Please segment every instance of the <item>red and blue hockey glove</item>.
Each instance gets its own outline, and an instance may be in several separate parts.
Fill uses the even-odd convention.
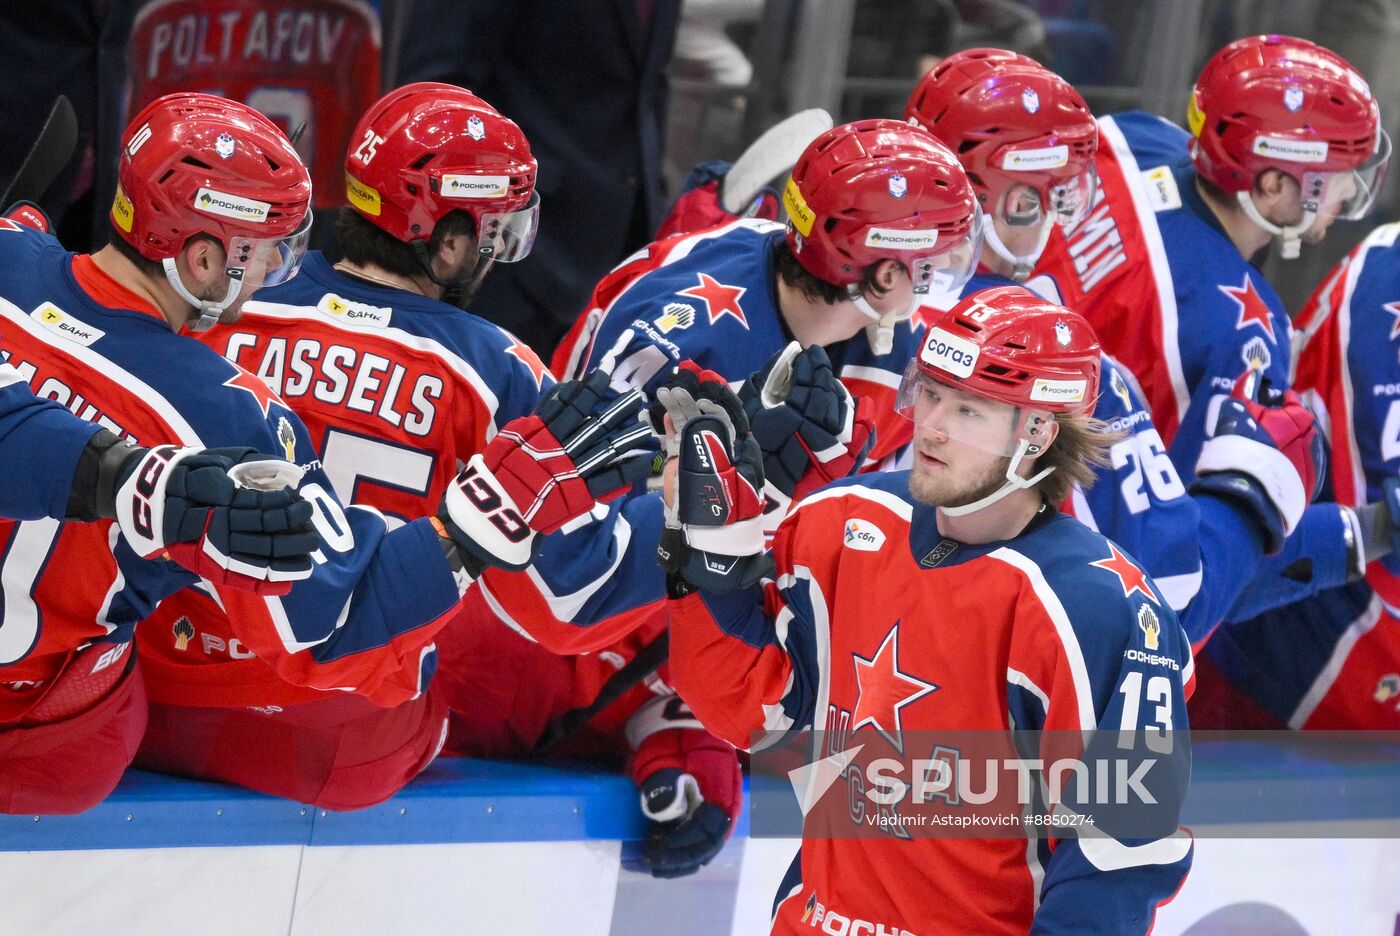
[[[518,570],[530,564],[537,534],[548,534],[589,513],[596,504],[619,497],[650,472],[650,462],[644,450],[651,433],[639,419],[644,397],[635,389],[619,396],[609,389],[607,372],[593,371],[580,380],[558,383],[541,400],[535,413],[508,422],[482,452],[475,454],[448,487],[437,516],[457,546],[467,554],[459,557],[463,566],[476,575],[485,565]]]
[[[859,471],[875,441],[874,403],[865,397],[857,403],[835,374],[825,350],[816,345],[804,350],[794,341],[740,387],[740,395],[755,438],[762,452],[766,484],[764,493],[770,502],[768,528],[776,528],[791,503],[818,488]]]
[[[1315,419],[1293,390],[1277,391],[1253,369],[1236,380],[1231,396],[1222,400],[1211,437],[1206,440],[1196,466],[1197,481],[1192,485],[1192,493],[1207,492],[1237,500],[1258,517],[1266,539],[1266,552],[1275,554],[1295,527],[1308,503],[1318,495],[1326,465],[1325,444],[1316,429]]]
[[[299,479],[301,469],[248,448],[195,449],[164,446],[145,450],[110,436],[93,442],[101,447],[94,491],[99,516],[114,516],[126,540],[137,554],[147,558],[166,557],[217,585],[263,594],[286,594],[295,582],[311,576],[311,555],[321,544],[311,523],[312,507],[289,486],[266,491],[240,485],[231,475],[240,464],[286,469],[286,477]]]
[[[31,201],[21,200],[11,204],[0,213],[0,217],[7,221],[22,225],[47,234],[52,232],[52,224],[48,216],[40,206]]]
[[[673,878],[692,874],[718,854],[731,833],[742,806],[742,770],[734,747],[707,732],[678,696],[657,697],[639,708],[629,721],[625,732],[634,751],[628,771],[641,792],[641,808],[650,826],[643,859],[654,878]]]
[[[666,522],[658,550],[660,561],[669,574],[696,587],[716,591],[733,591],[755,584],[773,565],[764,548],[762,455],[751,433],[739,399],[722,379],[685,361],[669,381],[655,392],[658,403],[652,410],[653,426],[659,421],[667,432],[666,451],[678,453],[674,461],[674,484],[667,497]]]

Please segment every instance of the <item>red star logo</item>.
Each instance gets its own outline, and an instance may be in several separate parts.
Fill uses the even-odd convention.
[[[1254,287],[1251,279],[1246,272],[1242,286],[1237,287],[1218,285],[1220,290],[1239,304],[1239,315],[1236,326],[1237,330],[1243,329],[1252,323],[1260,326],[1269,336],[1270,340],[1276,340],[1271,311]]]
[[[1384,309],[1395,317],[1395,321],[1392,324],[1389,334],[1389,338],[1393,340],[1400,336],[1400,302],[1390,302],[1383,305]]]
[[[696,298],[705,303],[709,324],[713,324],[726,314],[733,316],[747,331],[748,326],[745,314],[738,301],[746,291],[745,287],[726,286],[705,273],[698,273],[699,284],[686,290],[680,291],[678,295]]]
[[[902,744],[898,736],[902,729],[901,709],[940,687],[901,671],[898,662],[898,621],[893,626],[872,658],[866,659],[857,654],[853,654],[858,695],[852,719],[852,731],[868,724],[876,728],[902,753]]]
[[[235,365],[236,372],[233,377],[225,381],[223,385],[240,389],[252,394],[257,400],[264,415],[268,415],[269,405],[274,402],[286,409],[290,409],[277,393],[275,393],[265,381],[249,372]]]
[[[1090,563],[1089,565],[1107,570],[1117,576],[1123,589],[1124,597],[1130,597],[1135,591],[1140,592],[1147,598],[1160,605],[1148,584],[1148,576],[1115,546],[1111,541],[1108,545],[1111,553],[1109,558]]]
[[[543,377],[546,372],[546,366],[533,350],[512,336],[512,344],[505,353],[516,357],[530,372],[538,388],[542,386]]]

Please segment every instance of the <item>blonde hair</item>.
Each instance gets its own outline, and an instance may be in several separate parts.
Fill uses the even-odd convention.
[[[1037,472],[1053,465],[1056,470],[1039,483],[1038,487],[1045,501],[1054,506],[1062,504],[1076,483],[1083,489],[1090,489],[1095,479],[1095,468],[1109,466],[1111,462],[1110,448],[1126,436],[1125,432],[1110,428],[1110,424],[1085,412],[1070,414],[1056,414],[1055,418],[1059,433],[1046,450],[1036,459],[1033,471]]]

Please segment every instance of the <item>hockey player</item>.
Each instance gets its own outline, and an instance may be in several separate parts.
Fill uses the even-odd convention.
[[[762,463],[741,419],[716,408],[686,421],[684,406],[668,411],[681,455],[667,466],[672,676],[678,690],[708,729],[742,747],[764,729],[826,728],[828,736],[848,728],[851,747],[873,726],[889,738],[917,729],[1140,729],[1139,712],[1162,729],[1178,729],[1193,675],[1189,644],[1166,600],[1136,563],[1111,542],[1053,508],[1108,454],[1086,409],[1097,393],[1100,348],[1082,317],[1017,288],[988,289],[930,317],[925,339],[900,384],[898,406],[914,423],[913,469],[862,475],[834,483],[797,504],[777,531],[775,577],[766,587],[720,592],[707,569],[717,554],[756,564],[763,542],[747,521],[756,514]],[[774,933],[806,933],[817,910],[909,933],[1148,932],[1156,907],[1176,893],[1191,861],[1191,839],[1180,832],[1131,848],[1102,833],[1027,846],[1026,839],[807,838],[779,896]],[[1140,698],[1149,683],[1156,706]]]
[[[554,378],[518,339],[463,309],[494,262],[516,262],[529,252],[536,224],[535,161],[518,126],[463,88],[420,82],[388,93],[364,113],[345,159],[345,204],[337,220],[340,263],[310,251],[295,282],[260,291],[236,324],[209,331],[204,342],[265,382],[306,422],[339,498],[378,509],[396,524],[432,514],[460,465],[486,448],[510,419],[533,412]],[[491,598],[474,598],[439,633],[439,668],[426,693],[389,711],[342,692],[332,695],[285,683],[240,643],[234,628],[210,598],[190,590],[166,600],[144,627],[139,651],[150,698],[150,722],[137,766],[232,783],[327,808],[362,808],[391,796],[433,759],[444,742],[444,716],[487,736],[458,731],[449,750],[456,753],[529,755],[546,721],[591,702],[619,660],[629,660],[657,633],[605,641],[575,625],[604,607],[641,608],[662,598],[662,577],[652,558],[661,520],[657,496],[618,505],[603,521],[543,546],[532,571],[550,585],[530,604],[516,576],[482,576]],[[692,721],[651,718],[652,731],[630,734],[639,748],[634,776],[648,790],[670,771],[700,777],[692,797],[713,803],[692,826],[712,830],[717,851],[739,809],[737,756]],[[592,648],[598,652],[564,659],[507,627],[502,618],[554,648]],[[642,690],[613,722],[619,742],[623,724],[654,693]],[[670,870],[684,858],[656,846],[654,865]],[[508,726],[519,726],[514,745],[492,745]],[[530,695],[532,703],[497,704],[501,693]],[[629,628],[643,617],[624,613],[619,620]]]
[[[1336,217],[1359,217],[1369,209],[1388,163],[1391,144],[1379,126],[1376,102],[1362,77],[1340,56],[1305,40],[1276,35],[1243,38],[1218,51],[1203,68],[1188,103],[1189,134],[1159,118],[1136,112],[1100,118],[1101,146],[1095,162],[1100,186],[1092,212],[1063,239],[1053,236],[1037,270],[1053,275],[1066,303],[1086,314],[1108,349],[1140,379],[1156,426],[1184,483],[1191,485],[1215,411],[1245,367],[1256,372],[1277,392],[1288,387],[1291,325],[1276,294],[1250,260],[1277,236],[1285,256],[1296,254],[1302,241],[1318,242]],[[1250,473],[1287,500],[1276,498],[1288,543],[1267,568],[1293,570],[1312,591],[1341,583],[1359,570],[1360,531],[1350,511],[1331,506],[1302,510],[1311,492],[1271,476],[1267,463],[1257,460]]]
[[[569,377],[593,366],[611,368],[616,385],[655,389],[684,358],[737,382],[758,371],[791,341],[821,346],[852,395],[872,398],[876,435],[870,458],[873,463],[898,450],[910,438],[907,425],[886,413],[901,369],[912,353],[915,339],[908,320],[916,300],[930,291],[956,292],[975,269],[982,232],[975,198],[954,156],[922,130],[888,120],[868,120],[839,126],[817,137],[802,153],[782,197],[790,219],[786,227],[747,219],[655,243],[625,262],[599,284],[587,310],[553,357],[556,373]]]
[[[65,525],[46,520],[0,524],[7,595],[0,660],[0,747],[0,810],[37,813],[81,811],[107,794],[134,753],[145,723],[144,691],[128,651],[134,627],[161,599],[198,580],[158,557],[184,551],[230,614],[243,647],[265,659],[287,680],[330,689],[350,688],[386,706],[416,697],[433,667],[432,636],[460,599],[462,589],[486,564],[521,566],[544,530],[592,508],[591,471],[581,474],[560,444],[613,439],[612,423],[591,418],[591,387],[572,384],[514,427],[449,485],[438,516],[390,533],[377,513],[342,509],[297,417],[262,381],[178,332],[236,318],[253,289],[290,278],[300,263],[308,222],[309,179],[285,136],[257,112],[219,97],[191,94],[162,98],[140,113],[124,134],[119,191],[112,208],[113,242],[93,256],[67,254],[50,236],[18,225],[0,230],[0,321],[12,367],[41,392],[109,429],[97,460],[125,458],[130,442],[234,446],[232,461],[254,450],[276,450],[294,465],[247,483],[297,487],[309,505],[316,561],[291,592],[272,580],[262,596],[230,589],[216,550],[225,535],[236,561],[241,530],[210,533],[192,551],[171,545],[206,524],[209,514],[166,514],[199,468],[196,450],[161,445],[146,452],[115,498],[122,538],[110,522]],[[293,560],[273,562],[269,578],[303,577],[309,569]],[[402,569],[413,569],[413,589],[404,590]],[[281,525],[293,528],[301,515],[288,510]]]
[[[1400,729],[1400,558],[1396,552],[1396,518],[1400,516],[1400,412],[1396,341],[1400,336],[1396,284],[1400,279],[1400,225],[1390,224],[1375,229],[1320,285],[1298,319],[1296,385],[1317,412],[1330,437],[1330,482],[1336,502],[1356,512],[1365,546],[1366,578],[1221,629],[1202,657],[1201,700],[1193,706],[1208,727],[1274,727],[1373,730]],[[1256,582],[1254,589],[1276,596],[1305,593],[1286,575]]]
[[[1266,411],[1264,424],[1280,441],[1263,431],[1252,443],[1233,437],[1235,473],[1222,473],[1224,454],[1217,454],[1217,471],[1188,495],[1154,424],[1133,374],[1104,354],[1094,415],[1123,434],[1111,447],[1109,463],[1094,467],[1095,483],[1087,489],[1074,487],[1063,509],[1111,538],[1141,562],[1172,606],[1196,648],[1221,621],[1252,577],[1266,548],[1278,549],[1285,522],[1256,466],[1269,464],[1270,453],[1256,447],[1282,447],[1299,469],[1301,487],[1311,491],[1317,469],[1312,463],[1313,430],[1300,402],[1291,397],[1283,407]],[[929,131],[959,157],[983,208],[985,244],[978,271],[964,289],[963,295],[1019,281],[1052,301],[1059,301],[1055,281],[1044,275],[1027,280],[1053,230],[1081,223],[1094,199],[1093,159],[1097,148],[1098,130],[1084,100],[1072,86],[1031,59],[1004,50],[972,49],[945,58],[918,83],[905,106],[905,119]],[[1241,497],[1241,483],[1256,497]]]
[[[1278,35],[1240,39],[1212,55],[1194,86],[1188,105],[1189,134],[1158,117],[1136,112],[1101,118],[1097,201],[1085,219],[1062,240],[1053,238],[1037,270],[1053,274],[1066,304],[1084,312],[1106,346],[1140,379],[1157,425],[1183,478],[1190,481],[1207,431],[1212,401],[1232,387],[1242,368],[1254,368],[1279,388],[1287,386],[1290,324],[1279,299],[1250,260],[1277,236],[1286,255],[1296,255],[1302,241],[1317,242],[1336,217],[1359,217],[1370,205],[1390,155],[1390,143],[1378,125],[1378,106],[1361,76],[1341,57],[1308,41]]]

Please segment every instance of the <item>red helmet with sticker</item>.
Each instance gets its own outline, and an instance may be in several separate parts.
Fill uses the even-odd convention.
[[[346,191],[348,203],[365,218],[404,243],[429,239],[437,223],[454,209],[468,212],[475,222],[480,253],[505,263],[525,257],[533,243],[538,221],[538,197],[534,190],[537,166],[523,131],[512,121],[468,90],[448,84],[421,81],[389,92],[365,113],[353,133],[346,159]]]
[[[1070,224],[1087,209],[1092,199],[1092,165],[1098,138],[1097,125],[1084,99],[1069,83],[1030,58],[1006,50],[981,48],[961,51],[944,59],[923,77],[909,97],[904,110],[905,119],[928,130],[958,156],[982,202],[984,213],[997,210],[1007,189],[1019,184],[1030,186],[1040,195],[1043,210]]]
[[[1054,413],[1072,413],[1092,408],[1097,398],[1102,351],[1093,329],[1080,314],[1013,285],[972,292],[946,311],[925,306],[920,313],[927,325],[918,355],[909,364],[896,409],[911,408],[920,375],[1003,403]]]
[[[1364,78],[1341,56],[1308,40],[1278,35],[1262,35],[1236,40],[1215,53],[1205,66],[1194,87],[1188,103],[1188,126],[1194,138],[1191,149],[1197,173],[1227,193],[1250,191],[1258,174],[1273,168],[1298,180],[1306,198],[1319,199],[1320,193],[1309,191],[1310,183],[1321,185],[1327,174],[1356,173],[1357,189],[1338,213],[1343,217],[1360,217],[1369,208],[1383,180],[1391,146],[1379,124],[1378,106]]]
[[[311,186],[308,171],[281,130],[261,114],[243,104],[209,94],[177,93],[155,99],[133,119],[123,134],[116,195],[109,217],[118,234],[144,257],[158,261],[175,256],[192,235],[212,235],[225,249],[231,269],[249,261],[258,242],[277,241],[280,252],[279,268],[269,270],[263,282],[269,284],[288,278],[299,264],[309,230]]]
[[[836,285],[858,284],[868,267],[884,258],[899,261],[908,269],[916,288],[929,285],[937,274],[940,288],[950,293],[960,288],[975,269],[981,245],[980,213],[975,194],[954,154],[925,130],[900,121],[873,119],[838,126],[816,138],[799,157],[782,198],[789,216],[787,239],[800,264],[814,276]]]

